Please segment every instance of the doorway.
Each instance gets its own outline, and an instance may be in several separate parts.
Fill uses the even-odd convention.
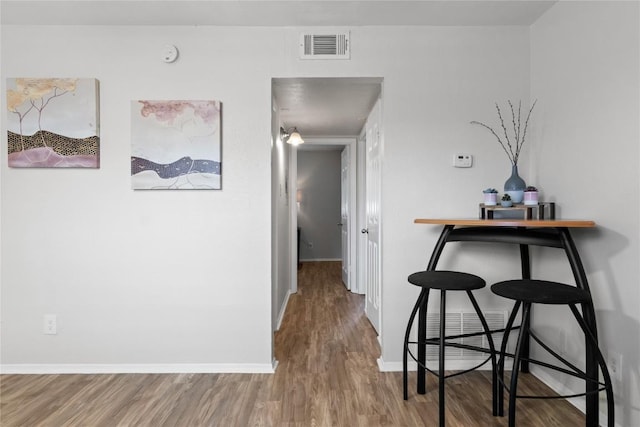
[[[317,261],[339,261],[341,265],[342,282],[347,289],[355,293],[361,293],[357,285],[356,261],[357,257],[357,232],[356,228],[357,220],[355,213],[357,204],[356,171],[356,138],[308,138],[307,142],[296,149],[296,205],[291,214],[296,217],[299,234],[300,262]]]
[[[348,150],[348,168],[352,178],[348,185],[351,190],[345,203],[348,208],[348,234],[350,241],[347,245],[349,267],[345,273],[350,291],[364,294],[366,282],[363,265],[373,260],[367,258],[365,239],[369,238],[361,231],[367,229],[367,218],[365,214],[366,188],[364,184],[364,165],[366,165],[365,126],[382,95],[382,78],[273,78],[272,83],[272,249],[273,259],[272,263],[273,331],[277,330],[286,306],[289,294],[297,292],[298,248],[298,203],[303,203],[297,187],[297,157],[300,147],[339,147]],[[281,130],[287,132],[295,127],[305,141],[304,146],[296,147],[288,145],[280,139]],[[341,211],[340,223],[345,224]]]

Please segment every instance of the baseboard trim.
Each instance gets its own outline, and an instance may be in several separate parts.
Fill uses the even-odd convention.
[[[286,296],[279,313],[275,330],[278,331],[281,327],[284,315],[285,314],[289,299],[292,294],[291,290],[288,290]]]
[[[271,364],[1,364],[0,369],[0,374],[128,374],[135,373],[156,374],[201,373],[275,373],[275,366]]]
[[[329,261],[333,262],[342,261],[342,259],[340,258],[316,258],[314,259],[300,259],[300,262],[324,262]]]
[[[577,392],[568,388],[561,382],[548,372],[542,368],[537,366],[531,366],[530,373],[533,375],[559,395],[568,394],[574,394],[579,392]],[[583,413],[586,413],[586,400],[584,396],[579,397],[565,399]],[[599,409],[599,415],[600,419],[607,420],[606,401],[607,400],[600,401]],[[617,421],[614,426],[622,426]]]
[[[530,366],[530,373],[533,375],[555,392],[559,394],[573,394],[577,392],[571,390],[544,370],[536,366]],[[570,403],[584,413],[586,409],[585,397],[567,398]]]

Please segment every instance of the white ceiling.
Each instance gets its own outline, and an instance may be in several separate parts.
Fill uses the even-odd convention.
[[[1,24],[84,25],[236,25],[259,26],[352,26],[375,25],[530,25],[557,1],[529,0],[408,0],[361,0],[357,1],[323,0],[134,0],[1,0]]]
[[[295,126],[303,137],[322,136],[354,136],[359,134],[381,90],[382,79],[370,78],[285,78],[273,80],[273,92],[283,125],[288,129]]]
[[[287,1],[265,0],[112,0],[105,1],[84,0],[0,0],[0,24],[5,25],[219,25],[244,26],[331,26],[404,25],[459,26],[531,25],[557,1],[499,0],[495,1],[475,0],[464,1],[458,0],[368,0],[352,1],[330,0],[291,0]],[[308,78],[304,79],[274,79],[273,92],[279,108],[281,120],[288,127],[297,126],[303,137],[314,136],[353,136],[358,134],[381,89],[381,79],[325,78]]]

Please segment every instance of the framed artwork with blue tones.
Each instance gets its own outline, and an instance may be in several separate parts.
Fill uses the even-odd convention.
[[[90,78],[7,78],[7,100],[8,166],[18,168],[99,168],[100,153],[98,80]]]
[[[132,143],[131,169],[132,189],[221,189],[221,143],[220,120],[221,102],[211,100],[138,100],[131,103],[131,121]]]

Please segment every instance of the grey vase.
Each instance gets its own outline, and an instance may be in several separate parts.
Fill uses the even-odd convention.
[[[504,185],[504,193],[509,194],[514,204],[522,203],[524,196],[524,191],[526,187],[525,181],[518,175],[518,165],[512,165],[512,172],[510,177],[506,181]]]

